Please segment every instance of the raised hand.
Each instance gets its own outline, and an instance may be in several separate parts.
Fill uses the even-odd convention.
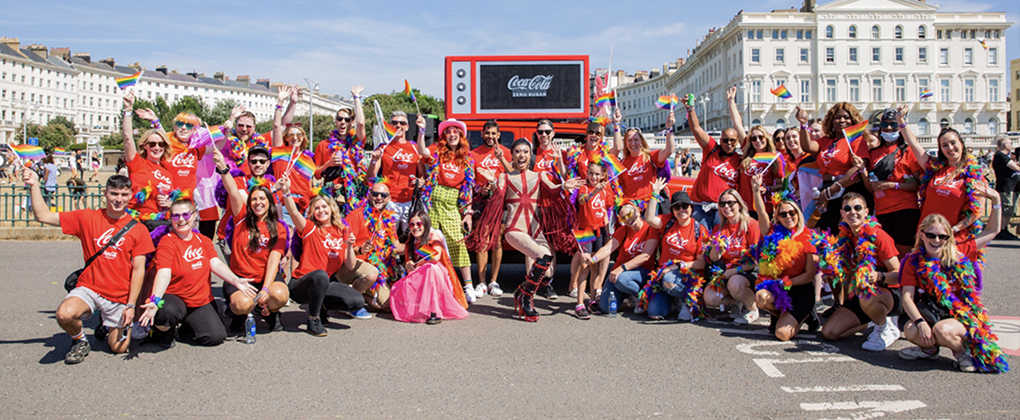
[[[351,88],[351,92],[353,96],[357,97],[361,97],[360,96],[364,89],[364,87],[360,84],[357,85]]]
[[[24,167],[22,173],[22,178],[24,182],[27,187],[31,187],[39,185],[39,181],[38,174],[34,171],[28,167]]]
[[[736,86],[733,86],[728,89],[727,90],[727,100],[733,102],[735,99],[737,91],[738,90]]]
[[[153,110],[149,108],[139,109],[134,112],[141,118],[150,121],[155,121],[159,119]]]
[[[657,178],[652,185],[653,196],[658,196],[667,184],[667,180],[664,178]]]
[[[416,120],[416,124],[419,128],[419,132],[424,133],[424,131],[426,127],[426,121],[423,115],[419,113]]]
[[[222,154],[218,149],[214,149],[214,153],[213,157],[214,163],[218,169],[222,170],[228,167]]]
[[[795,109],[796,118],[800,124],[800,125],[804,125],[807,124],[808,119],[808,115],[806,111],[804,110],[798,105]]]
[[[615,124],[619,124],[622,120],[622,114],[619,108],[620,107],[616,107],[613,114],[612,121]]]
[[[291,91],[291,87],[287,85],[279,86],[278,92],[278,96],[277,98],[279,103],[284,103],[290,95]]]
[[[229,121],[233,121],[235,120],[242,114],[246,111],[246,106],[242,105],[238,105],[234,107],[233,107],[231,111],[230,115],[228,119]]]
[[[124,103],[124,109],[126,110],[130,110],[133,108],[134,100],[135,100],[134,93],[133,91],[130,91],[122,98]]]

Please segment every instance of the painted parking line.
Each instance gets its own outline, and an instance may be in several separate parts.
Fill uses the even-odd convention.
[[[823,357],[803,359],[752,359],[753,362],[761,368],[766,375],[772,378],[782,378],[786,376],[774,365],[781,364],[818,363],[845,362],[851,362],[857,360],[847,356],[832,356],[830,357]]]
[[[770,333],[766,330],[753,330],[747,329],[725,328],[716,328],[717,331],[724,334],[754,335],[768,336],[771,337],[775,337],[774,334]],[[803,332],[796,335],[797,338],[810,338],[812,339],[817,338],[817,335],[812,333],[803,333]]]
[[[917,400],[902,400],[900,401],[881,401],[839,402],[813,403],[800,403],[801,408],[806,411],[825,411],[840,410],[844,411],[853,410],[865,410],[852,413],[848,413],[851,417],[835,417],[840,420],[844,418],[858,420],[884,417],[888,414],[895,413],[900,413],[926,407],[928,406],[922,402]]]
[[[990,316],[989,319],[993,325],[992,332],[998,336],[998,344],[1006,354],[1013,356],[1020,356],[1020,317],[1000,316]]]
[[[884,392],[889,391],[903,391],[906,389],[900,385],[852,385],[850,386],[826,387],[822,386],[810,387],[781,387],[782,390],[788,393],[808,393],[815,392],[819,393],[830,392],[855,392],[876,391],[880,391]]]

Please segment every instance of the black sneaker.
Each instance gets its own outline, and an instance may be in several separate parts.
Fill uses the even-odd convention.
[[[324,326],[329,324],[328,310],[324,307],[323,306],[320,310],[319,315],[319,319],[322,325]]]
[[[160,331],[156,328],[153,328],[154,334],[156,334],[158,338],[158,344],[165,349],[169,349],[175,347],[176,343],[176,336],[177,328],[172,326],[169,330],[165,331]]]
[[[320,318],[309,318],[306,331],[310,334],[317,337],[323,337],[328,335],[327,331],[321,322]]]
[[[550,300],[556,300],[558,297],[558,295],[551,284],[548,285],[542,289],[541,294],[546,298]]]
[[[832,306],[821,314],[820,317],[823,318],[827,319],[831,317],[835,312],[837,310],[842,306],[838,303],[838,302],[833,304],[833,306]]]
[[[94,336],[97,340],[101,342],[105,341],[108,336],[109,332],[108,328],[103,325],[99,325],[101,326],[96,327],[94,331]]]
[[[238,315],[231,315],[231,322],[227,331],[231,334],[239,334],[244,332],[245,326],[246,316]]]
[[[279,331],[283,331],[283,326],[281,321],[280,323],[279,312],[272,312],[267,316],[263,317],[263,318],[267,325],[270,332]]]
[[[430,313],[430,317],[426,320],[426,324],[429,325],[437,325],[441,323],[442,319],[438,317],[437,317],[436,313]]]
[[[81,363],[90,351],[90,343],[86,340],[73,340],[72,346],[68,353],[65,356],[65,364],[76,364]]]

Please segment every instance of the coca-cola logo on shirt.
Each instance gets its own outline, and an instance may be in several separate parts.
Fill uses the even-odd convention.
[[[724,161],[713,169],[713,173],[717,176],[724,179],[731,187],[735,185],[738,173],[736,169],[732,167],[728,161]]]
[[[961,179],[948,179],[949,173],[940,177],[936,177],[934,180],[936,186],[937,186],[936,190],[937,194],[944,197],[952,194],[953,190],[959,190],[965,180]]]
[[[343,242],[342,238],[334,238],[331,234],[327,233],[323,241],[323,246],[327,249],[334,250],[338,250],[342,248],[344,242]]]
[[[259,248],[265,248],[268,246],[269,238],[263,234],[260,234],[259,243]]]
[[[512,97],[546,97],[547,90],[549,89],[554,76],[537,75],[531,78],[520,78],[519,75],[514,75],[508,82],[507,87],[512,93]]]
[[[445,178],[452,179],[456,178],[457,174],[461,172],[460,167],[453,163],[447,162],[442,165],[443,170]]]
[[[602,197],[601,195],[597,195],[591,199],[591,208],[594,210],[601,210],[605,208],[605,201]]]
[[[406,152],[401,150],[397,150],[394,154],[392,158],[393,162],[404,163],[413,163],[415,154],[414,153]]]
[[[110,228],[102,234],[99,238],[95,239],[96,246],[100,248],[104,247],[112,238],[114,236],[115,230],[114,228]],[[116,244],[112,245],[107,249],[119,249],[124,243],[127,238],[123,235],[117,242]]]
[[[837,148],[833,148],[825,150],[820,152],[820,156],[823,164],[826,166],[830,165],[834,158],[837,152]]]
[[[680,248],[685,248],[689,242],[689,239],[680,237],[679,231],[676,231],[671,234],[667,236],[666,240],[667,244],[671,245],[671,251],[674,255],[678,255],[680,251]]]
[[[154,178],[160,181],[156,188],[162,192],[170,191],[172,188],[172,180],[165,174],[161,170],[156,170],[152,173]]]
[[[628,254],[634,256],[639,254],[642,252],[645,245],[645,241],[634,241],[627,250]]]
[[[490,154],[485,157],[481,162],[481,166],[488,169],[493,169],[499,167],[501,164],[495,156]]]
[[[535,167],[537,171],[550,170],[555,159],[544,159],[544,158],[535,162]]]
[[[194,247],[189,245],[185,251],[183,255],[184,261],[190,263],[199,260],[204,259],[204,249],[200,247]]]
[[[196,158],[194,154],[188,153],[181,153],[174,156],[170,161],[171,164],[176,167],[186,167],[193,168],[196,163]]]

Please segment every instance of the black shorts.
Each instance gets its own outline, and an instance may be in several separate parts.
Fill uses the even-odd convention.
[[[592,254],[599,251],[606,243],[610,238],[607,232],[607,226],[602,226],[604,227],[598,228],[595,232],[597,236],[593,241],[582,245],[581,248],[582,251],[587,253]]]
[[[877,215],[876,217],[882,228],[894,241],[898,245],[913,247],[921,213],[919,209],[905,209],[889,213]]]
[[[801,285],[792,286],[788,292],[791,299],[793,308],[790,312],[798,322],[804,322],[807,318],[814,311],[815,299],[814,285],[811,282]]]
[[[240,291],[237,287],[225,281],[224,281],[222,285],[222,294],[228,305],[230,301],[230,296],[234,293]],[[265,282],[259,282],[257,283],[251,283],[251,285],[257,289],[257,294],[262,288]],[[282,273],[278,273],[276,281],[285,283],[285,278]]]
[[[843,304],[842,307],[848,309],[856,315],[862,326],[872,321],[870,317],[864,312],[861,306],[859,297],[856,296]],[[880,286],[878,287],[884,290],[890,292],[893,298],[893,305],[890,312],[887,316],[896,316],[903,313],[902,306],[902,301],[900,289],[890,289]]]

